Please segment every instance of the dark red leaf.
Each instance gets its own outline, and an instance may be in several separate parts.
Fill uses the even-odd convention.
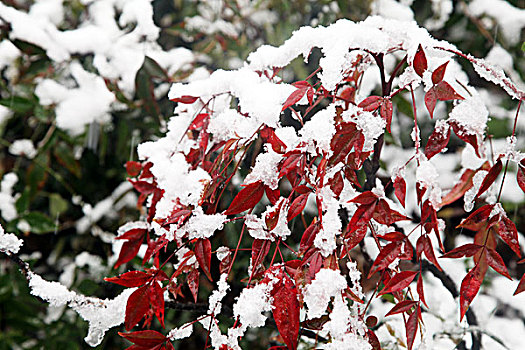
[[[390,208],[388,204],[385,199],[380,199],[377,204],[375,210],[373,214],[374,219],[381,224],[387,225],[391,225],[397,221],[408,220],[409,218]]]
[[[393,107],[392,103],[389,99],[385,98],[384,100],[383,98],[383,102],[381,105],[380,114],[382,118],[386,121],[386,128],[387,132],[391,133],[391,124],[393,111]]]
[[[152,276],[141,271],[131,271],[120,275],[116,277],[108,278],[104,278],[105,281],[113,283],[127,287],[138,287],[143,285],[150,280]]]
[[[418,279],[416,287],[417,292],[419,296],[419,298],[428,309],[428,306],[425,300],[424,290],[422,274],[421,273],[418,277]]]
[[[436,127],[430,136],[425,147],[425,156],[429,159],[435,155],[441,152],[447,145],[449,141],[450,137],[450,126],[444,122],[440,127]]]
[[[264,127],[260,132],[261,137],[267,142],[271,144],[273,150],[277,153],[283,154],[286,149],[286,145],[278,138],[273,129],[269,127]]]
[[[353,87],[347,87],[341,92],[339,97],[345,101],[348,102],[354,103],[355,101],[355,95],[356,89]]]
[[[139,288],[132,293],[128,299],[126,307],[125,320],[125,329],[129,331],[131,329],[140,321],[149,310],[150,306],[149,297],[149,290],[148,286],[144,286]]]
[[[413,280],[418,272],[416,271],[403,271],[394,275],[388,282],[385,286],[383,290],[378,295],[384,295],[382,294],[390,293],[402,290],[410,285]]]
[[[516,295],[525,291],[525,273],[520,280],[520,281],[513,295]]]
[[[455,185],[442,199],[440,206],[444,206],[454,202],[463,196],[469,188],[470,189],[473,185],[472,179],[477,171],[478,170],[466,169],[462,174],[459,181]]]
[[[139,250],[142,243],[142,239],[138,240],[132,240],[125,242],[122,246],[117,262],[116,262],[114,267],[115,269],[119,267],[119,266],[128,262],[134,258],[137,254]]]
[[[197,302],[198,297],[199,281],[200,273],[197,269],[193,269],[188,273],[187,278],[187,283],[195,302]]]
[[[518,164],[517,175],[517,183],[524,193],[525,191],[525,160],[523,160]]]
[[[462,227],[463,228],[474,231],[479,231],[482,227],[486,225],[489,219],[489,216],[494,207],[494,204],[488,204],[481,207],[474,212],[461,222],[457,227],[458,228]]]
[[[432,74],[432,80],[433,84],[437,84],[441,82],[443,79],[445,74],[446,68],[449,62],[450,61],[448,61],[436,68]]]
[[[429,261],[441,271],[442,271],[442,269],[439,264],[435,256],[433,247],[430,238],[426,235],[421,235],[418,239],[416,246],[416,251],[419,258],[421,256],[421,252],[424,252],[425,255]]]
[[[382,247],[371,268],[369,273],[369,277],[373,275],[377,271],[382,270],[389,266],[401,253],[403,244],[399,241],[398,241],[387,244],[386,246]]]
[[[397,198],[400,202],[403,207],[405,207],[406,189],[406,182],[403,177],[397,176],[396,176],[393,182],[394,189],[394,193]]]
[[[183,96],[177,98],[171,99],[171,101],[180,103],[185,104],[191,104],[195,102],[198,98],[199,97],[195,97],[187,95],[183,95]]]
[[[350,202],[358,204],[368,205],[373,203],[377,201],[378,200],[378,196],[374,193],[370,191],[367,191],[360,194],[349,201]]]
[[[155,190],[156,186],[153,184],[146,181],[142,181],[140,180],[136,181],[132,180],[129,180],[130,182],[136,190],[142,194],[146,195],[150,194]]]
[[[273,300],[272,307],[273,305],[272,313],[278,330],[289,350],[295,350],[297,347],[298,338],[300,326],[300,307],[296,287],[290,278],[283,272],[282,278],[274,287],[271,293]]]
[[[271,242],[272,241],[260,239],[255,239],[252,245],[252,265],[255,269],[259,264],[263,262],[264,259],[270,250]]]
[[[348,226],[347,231],[345,234],[345,239],[349,239],[345,242],[345,247],[349,250],[353,248],[359,244],[364,238],[367,232],[368,227],[366,223],[362,223],[358,225],[357,229],[354,229],[350,231],[350,226]]]
[[[295,104],[300,101],[307,91],[309,89],[306,87],[299,87],[289,96],[285,102],[281,111],[285,110],[289,107]]]
[[[164,303],[165,303],[164,296],[164,291],[162,287],[156,281],[150,285],[150,289],[149,293],[150,297],[150,304],[154,313],[161,324],[164,329],[164,310],[165,312]]]
[[[413,307],[419,303],[417,301],[409,300],[403,300],[395,305],[385,316],[385,317],[396,314],[406,312],[412,309],[412,307]]]
[[[115,239],[134,240],[142,240],[145,235],[147,231],[146,229],[139,228],[136,228],[129,230],[115,238]]]
[[[329,160],[329,164],[336,164],[343,161],[354,148],[358,148],[359,141],[362,134],[357,128],[355,123],[349,122],[341,124],[333,137],[331,141],[331,147],[333,154]]]
[[[478,264],[471,270],[470,270],[463,280],[461,284],[460,293],[460,321],[462,320],[470,305],[474,298],[477,294],[479,290],[484,276],[481,272]]]
[[[418,327],[418,320],[420,313],[420,307],[419,304],[409,317],[405,324],[408,350],[411,350],[417,333]]]
[[[264,184],[260,181],[258,181],[247,185],[236,195],[229,207],[224,213],[226,215],[234,215],[253,208],[260,200],[264,193]]]
[[[425,54],[421,45],[419,45],[419,46],[414,57],[413,66],[414,69],[417,74],[421,77],[423,76],[424,71],[426,71],[428,66],[427,67],[427,62]]]
[[[143,331],[138,331],[130,333],[126,333],[118,332],[118,334],[126,339],[131,342],[137,345],[150,348],[155,346],[161,344],[167,340],[165,336],[158,332],[153,330],[141,330]]]
[[[512,280],[511,276],[510,276],[503,260],[501,256],[494,249],[487,247],[486,248],[486,254],[485,254],[488,265],[494,269],[495,271],[504,276]]]
[[[437,95],[435,91],[435,87],[431,87],[426,93],[424,97],[424,99],[425,105],[429,113],[431,118],[433,118],[433,114],[437,101]]]
[[[367,332],[367,336],[369,344],[372,346],[372,350],[381,350],[381,345],[379,340],[374,332],[370,329],[368,329]]]
[[[202,270],[206,275],[211,282],[212,280],[210,271],[211,255],[211,243],[209,239],[198,239],[195,245],[194,252],[199,265]]]
[[[272,205],[274,205],[276,204],[280,197],[280,191],[278,188],[274,190],[267,186],[265,186],[265,192],[268,199]]]
[[[453,120],[448,122],[449,123],[453,129],[455,134],[462,140],[471,145],[472,145],[475,151],[476,154],[480,159],[481,157],[479,150],[478,139],[476,134],[472,133],[472,131],[468,130],[465,126],[460,124]]]
[[[299,251],[302,253],[306,252],[314,243],[315,237],[319,232],[321,226],[318,221],[314,222],[313,220],[312,223],[304,231],[303,235],[301,238],[301,243],[299,246]]]
[[[314,277],[321,268],[323,263],[323,258],[319,251],[315,251],[311,257],[309,261],[310,262],[309,271],[310,276],[313,280]]]
[[[142,168],[142,164],[140,162],[132,161],[127,161],[126,164],[126,170],[128,174],[130,177],[134,177],[138,176]]]
[[[301,213],[304,209],[306,205],[308,198],[309,194],[303,194],[294,199],[296,200],[294,200],[291,204],[287,215],[287,220],[290,221]]]
[[[500,219],[498,223],[498,233],[502,239],[516,254],[520,259],[521,255],[521,251],[518,238],[517,229],[514,223],[504,214],[500,214]]]
[[[453,258],[470,257],[474,255],[481,250],[484,246],[472,243],[468,243],[456,248],[441,256],[441,258]]]
[[[374,214],[376,203],[374,202],[371,204],[364,204],[359,206],[355,212],[351,220],[348,225],[348,234],[355,231],[359,228],[362,223],[367,223],[371,219]]]
[[[487,190],[494,182],[501,171],[502,169],[502,164],[501,159],[498,159],[496,163],[494,164],[485,177],[477,193],[475,198],[477,198]]]
[[[437,99],[441,101],[445,101],[459,99],[464,99],[463,97],[458,94],[457,93],[447,82],[443,81],[441,81],[441,82],[434,86],[433,88],[435,92]]]
[[[383,101],[383,97],[377,96],[369,96],[363,100],[358,104],[358,108],[359,107],[366,111],[373,111],[377,109],[382,105]]]

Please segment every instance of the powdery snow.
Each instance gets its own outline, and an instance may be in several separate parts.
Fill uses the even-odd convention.
[[[5,233],[5,232],[2,226],[0,226],[0,251],[5,253],[9,255],[12,254],[17,254],[23,244],[23,240],[19,239],[16,235],[9,233]]]

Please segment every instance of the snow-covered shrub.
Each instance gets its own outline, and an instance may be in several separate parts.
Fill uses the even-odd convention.
[[[504,317],[520,311],[507,296],[509,290],[523,290],[504,278],[520,278],[515,264],[521,254],[513,210],[523,199],[524,176],[519,108],[523,96],[520,77],[506,45],[515,45],[521,11],[513,11],[513,21],[506,22],[501,45],[494,45],[485,60],[476,59],[447,42],[437,40],[413,23],[372,17],[358,24],[344,19],[328,27],[316,26],[341,15],[344,1],[307,4],[318,11],[309,19],[312,27],[302,28],[280,47],[261,47],[242,62],[248,49],[265,41],[283,27],[292,28],[306,19],[274,12],[270,1],[200,2],[187,19],[180,38],[196,42],[193,53],[185,49],[161,50],[150,1],[38,1],[26,11],[0,4],[0,17],[9,28],[1,48],[4,77],[13,88],[1,92],[7,120],[5,149],[28,169],[27,181],[13,172],[3,176],[1,212],[8,232],[44,233],[63,230],[60,219],[80,232],[89,232],[111,246],[113,254],[108,263],[123,272],[123,266],[137,263],[133,270],[105,280],[128,288],[110,298],[72,286],[75,278],[97,281],[109,273],[99,257],[86,253],[57,262],[60,283],[46,281],[17,258],[22,242],[12,234],[0,234],[0,248],[27,273],[31,293],[51,304],[46,322],[53,324],[68,306],[67,318],[77,314],[90,323],[85,341],[93,347],[101,343],[107,330],[123,323],[127,332],[136,327],[165,326],[172,331],[142,330],[120,334],[139,348],[173,348],[171,341],[205,334],[202,341],[218,349],[238,348],[247,344],[285,348],[309,347],[365,349],[408,347],[435,348],[497,346],[500,341],[514,348],[524,326]],[[126,155],[114,158],[120,166],[138,138],[155,140],[138,146],[139,162],[128,161],[126,168],[131,180],[100,197],[90,187],[68,180],[94,165],[86,149],[108,148],[114,134],[125,140]],[[453,18],[460,12],[487,17],[476,23],[490,38],[490,18],[497,22],[504,2],[488,8],[483,0],[453,9],[451,1],[432,1],[432,18],[420,22],[437,31],[451,18],[458,33],[466,24]],[[372,1],[371,13],[410,21],[419,16],[411,11],[411,1]],[[49,194],[49,213],[37,213],[38,194],[50,174],[66,191]],[[140,222],[121,215],[133,186],[139,192]],[[188,77],[197,55],[203,64],[239,69],[211,73],[201,70]],[[126,223],[117,231],[117,239],[97,225],[104,217]],[[172,84],[169,96],[178,104],[170,121],[162,123],[170,108],[164,96],[171,82],[187,78],[187,83]],[[34,134],[12,131],[19,118],[41,133]],[[63,217],[63,212],[81,203],[83,212]],[[175,314],[169,309],[196,311],[199,315]],[[227,50],[237,43],[240,51],[210,51],[211,47]],[[147,131],[139,137],[132,129]]]

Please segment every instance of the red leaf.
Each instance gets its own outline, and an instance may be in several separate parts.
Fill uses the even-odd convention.
[[[367,334],[368,341],[371,346],[372,346],[372,350],[382,350],[380,342],[375,333],[370,329],[368,329],[366,334]]]
[[[120,275],[116,277],[108,278],[104,278],[105,281],[121,285],[127,287],[138,287],[143,285],[153,277],[141,271],[131,271]]]
[[[313,220],[312,222],[304,232],[302,237],[301,238],[301,243],[299,246],[299,252],[303,253],[307,251],[314,243],[315,237],[319,232],[321,226],[318,221],[314,222]]]
[[[138,228],[134,228],[136,229],[131,229],[127,231],[114,239],[134,240],[142,240],[147,231],[146,229]]]
[[[423,76],[423,72],[428,69],[427,68],[427,62],[425,54],[421,45],[419,45],[419,46],[414,57],[413,66],[414,69],[417,74],[421,77]]]
[[[360,135],[363,135],[357,128],[355,123],[349,122],[348,123],[344,123],[338,126],[336,133],[333,137],[331,141],[331,147],[333,154],[329,160],[329,164],[336,164],[344,160],[352,150],[354,148],[359,148]],[[362,148],[362,144],[360,147]]]
[[[525,160],[523,160],[518,164],[517,177],[517,183],[524,193],[525,191]]]
[[[520,280],[520,281],[513,295],[516,295],[525,291],[525,273]]]
[[[200,267],[206,275],[209,280],[212,281],[210,270],[211,256],[211,243],[209,239],[198,239],[195,245],[194,251],[195,255]]]
[[[405,324],[408,350],[412,349],[416,334],[417,334],[418,324],[418,320],[420,313],[420,307],[419,304],[409,317]]]
[[[400,202],[403,207],[405,207],[406,189],[406,183],[403,177],[398,176],[397,175],[393,182],[394,189],[394,193],[397,198]]]
[[[409,300],[403,300],[395,305],[385,316],[386,317],[392,315],[409,311],[413,307],[419,303],[417,301]]]
[[[281,111],[285,111],[284,110],[300,101],[307,91],[309,87],[298,87],[287,99],[285,102]]]
[[[129,180],[130,182],[136,190],[142,194],[146,195],[150,194],[155,190],[156,186],[153,184],[146,181],[139,181]]]
[[[477,193],[475,198],[477,198],[487,190],[489,189],[489,188],[494,182],[501,171],[502,169],[502,164],[501,159],[498,159],[496,163],[494,164],[485,177]]]
[[[122,246],[117,262],[116,262],[114,267],[115,269],[119,266],[128,262],[134,258],[137,254],[140,248],[142,243],[142,239],[138,240],[132,240],[125,242]]]
[[[419,296],[419,298],[428,309],[428,306],[425,300],[424,291],[422,274],[420,274],[417,282],[416,289]]]
[[[195,302],[197,302],[198,297],[199,281],[200,273],[197,269],[193,269],[188,273],[187,278],[187,283]]]
[[[164,291],[162,287],[156,281],[150,285],[150,304],[154,313],[161,324],[162,327],[164,328]]]
[[[483,279],[483,275],[480,269],[478,264],[471,270],[470,270],[463,280],[461,284],[460,293],[460,321],[462,320],[470,305],[474,298],[477,294],[480,288]]]
[[[424,99],[425,105],[429,113],[431,118],[433,118],[433,114],[437,101],[437,95],[435,91],[435,87],[431,87],[426,93],[424,97]]]
[[[273,300],[272,304],[273,308],[272,313],[278,330],[289,350],[295,350],[297,346],[300,324],[300,308],[297,294],[297,290],[291,279],[283,272],[281,281],[275,285],[271,293]]]
[[[377,195],[370,191],[367,191],[360,194],[349,201],[349,202],[366,205],[369,205],[377,201],[378,199]]]
[[[443,80],[447,65],[448,65],[449,61],[446,62],[438,67],[432,74],[432,80],[433,84],[437,84],[441,82]]]
[[[126,307],[125,320],[125,329],[129,331],[131,329],[140,321],[149,310],[150,305],[149,298],[149,291],[148,286],[144,286],[139,288],[132,293],[128,299]]]
[[[494,269],[495,271],[504,276],[512,280],[511,276],[510,276],[503,260],[501,256],[494,249],[487,247],[486,248],[486,254],[485,254],[488,265]]]
[[[354,103],[355,99],[355,95],[356,89],[353,87],[346,87],[340,94],[340,98],[347,102],[349,102]]]
[[[255,239],[252,245],[252,265],[255,269],[259,264],[263,262],[264,259],[270,250],[271,242],[272,241],[260,239]]]
[[[453,187],[442,199],[440,206],[444,206],[454,202],[463,196],[467,190],[471,188],[473,185],[472,179],[477,171],[478,170],[466,169],[462,174],[459,181]]]
[[[345,239],[349,239],[345,243],[345,248],[349,250],[353,248],[359,244],[364,238],[367,232],[368,227],[366,223],[361,223],[363,224],[358,225],[357,229],[355,229],[351,231],[349,231],[350,227],[349,225],[347,229],[348,230],[345,234]]]
[[[280,197],[280,191],[278,188],[274,190],[267,186],[265,186],[265,192],[268,199],[272,205],[274,205],[276,204]]]
[[[383,289],[378,295],[382,295],[388,293],[390,293],[402,290],[410,285],[413,280],[418,272],[416,271],[403,271],[394,275],[388,282]]]
[[[303,194],[295,198],[295,199],[290,206],[287,216],[287,220],[290,221],[301,213],[304,209],[306,205],[309,194]]]
[[[500,219],[498,223],[498,233],[504,242],[515,252],[518,257],[521,257],[521,251],[518,238],[517,229],[514,223],[504,214],[500,214]]]
[[[384,98],[386,99],[383,99],[383,103],[381,105],[380,114],[382,118],[386,121],[386,128],[387,132],[391,133],[391,124],[393,111],[393,107],[392,102],[388,99]]]
[[[494,207],[494,204],[488,204],[481,207],[474,212],[461,222],[457,227],[458,228],[462,227],[473,231],[479,231],[482,227],[486,225],[489,219],[489,216]]]
[[[260,181],[258,181],[247,185],[236,195],[229,207],[224,213],[226,215],[232,215],[237,214],[252,208],[259,202],[262,197],[264,193],[264,184]]]
[[[150,348],[155,346],[161,344],[166,341],[167,338],[159,332],[152,330],[141,330],[143,331],[138,331],[130,333],[126,333],[118,332],[118,334],[126,339],[131,342],[137,345]]]
[[[425,147],[425,156],[429,159],[435,155],[441,152],[447,145],[449,141],[450,137],[450,126],[444,122],[440,127],[436,127],[430,136]]]
[[[278,138],[273,129],[269,127],[264,127],[260,132],[261,137],[267,142],[271,144],[273,150],[277,153],[283,154],[286,149],[286,145]]]
[[[377,109],[382,105],[383,101],[383,97],[377,96],[369,96],[363,100],[357,105],[365,111],[373,111]]]
[[[388,204],[385,199],[380,199],[377,204],[373,216],[374,219],[381,224],[387,225],[391,225],[397,221],[408,220],[409,218],[390,208]]]
[[[134,177],[138,176],[142,168],[142,164],[140,162],[132,161],[127,161],[126,164],[126,170],[128,174],[130,177]]]
[[[402,242],[398,241],[387,244],[386,246],[382,247],[380,252],[376,258],[371,268],[368,277],[372,276],[376,271],[382,270],[389,266],[400,254],[402,249]]]
[[[459,124],[455,121],[449,121],[449,123],[453,129],[455,133],[460,139],[473,146],[474,149],[476,154],[480,159],[481,157],[479,150],[478,139],[476,135],[469,130],[464,126]]]
[[[457,93],[447,82],[443,81],[441,81],[441,82],[434,86],[433,88],[435,92],[437,99],[441,101],[445,101],[459,99],[463,100],[464,98],[458,94]]]
[[[429,261],[441,271],[442,271],[442,269],[439,264],[435,256],[433,247],[430,239],[427,235],[423,235],[419,237],[419,238],[416,245],[417,246],[416,250],[418,251],[418,256],[421,256],[420,255],[419,251],[422,250]],[[420,249],[420,244],[421,244],[421,248]]]
[[[351,233],[355,231],[359,228],[361,223],[366,223],[372,218],[376,205],[375,201],[371,204],[364,204],[359,206],[355,212],[351,220],[348,225],[348,233]]]
[[[187,95],[183,95],[183,96],[177,98],[171,99],[171,101],[180,103],[185,104],[191,104],[195,102],[198,98],[199,97],[195,97]]]
[[[469,257],[475,255],[479,250],[483,248],[483,246],[477,244],[469,243],[467,244],[466,244],[456,248],[441,256],[441,258],[454,258]]]

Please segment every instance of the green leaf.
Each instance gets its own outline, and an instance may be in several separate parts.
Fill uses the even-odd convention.
[[[33,101],[27,98],[19,96],[13,96],[10,98],[0,99],[0,104],[10,109],[16,113],[24,114],[32,110],[36,103]]]
[[[521,48],[521,50],[525,52],[525,42],[523,42]]]
[[[56,228],[55,222],[50,218],[44,214],[40,212],[31,212],[21,217],[21,219],[27,221],[31,228],[31,232],[35,234],[42,234],[52,232],[54,232]]]
[[[50,215],[53,219],[54,218],[58,217],[61,213],[65,212],[68,208],[68,202],[61,197],[58,193],[54,193],[49,196],[49,207]]]
[[[56,146],[53,153],[59,163],[67,169],[74,175],[78,178],[81,176],[81,170],[78,161],[74,157],[72,148],[68,147],[68,145],[60,141]]]

